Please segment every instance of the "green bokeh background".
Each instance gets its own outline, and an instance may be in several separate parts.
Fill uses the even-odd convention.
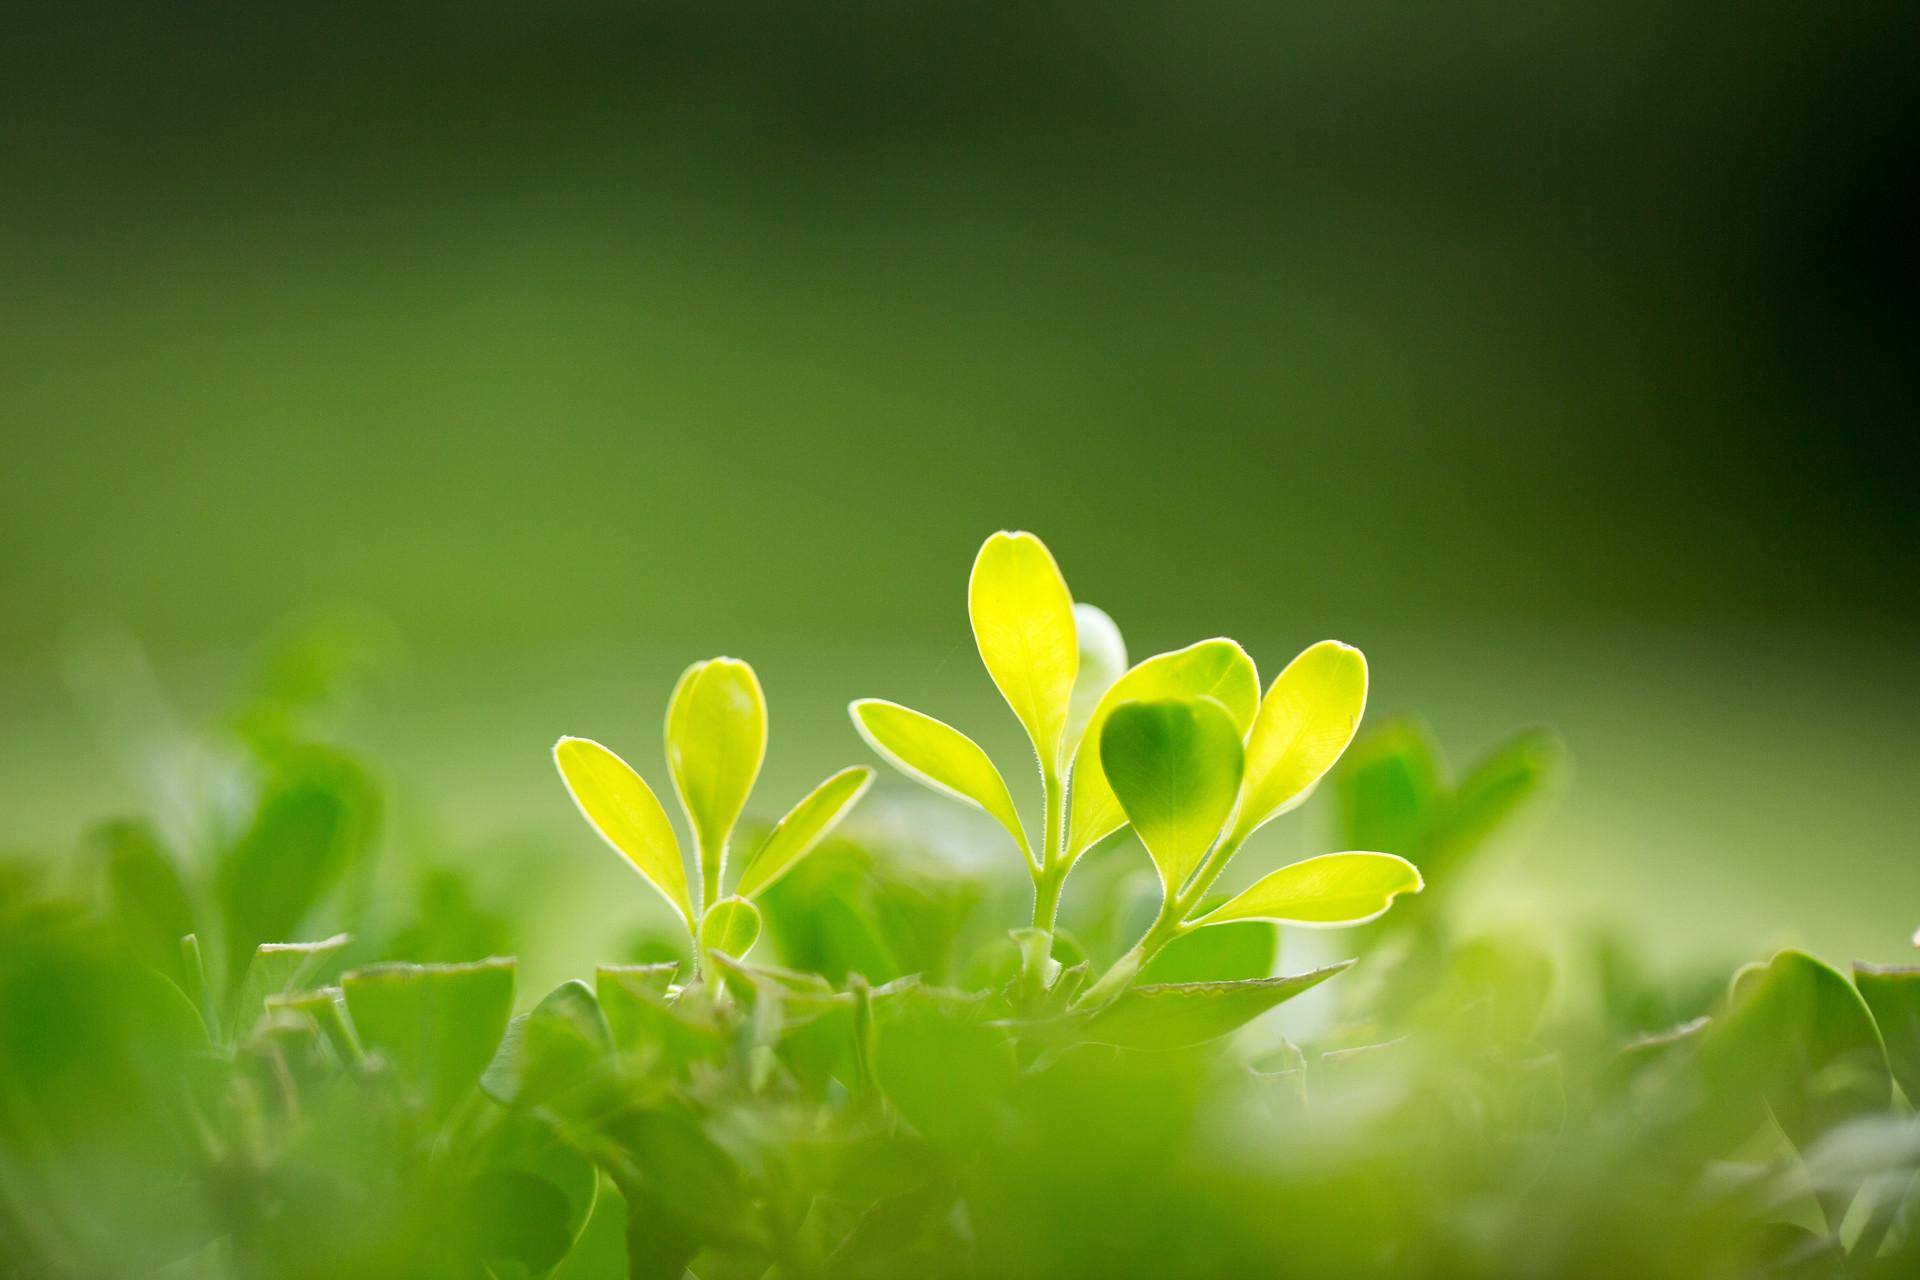
[[[970,652],[963,575],[992,528],[1034,528],[1142,654],[1222,631],[1244,640],[1266,671],[1328,634],[1369,651],[1376,713],[1420,710],[1459,757],[1536,722],[1566,735],[1576,774],[1479,886],[1486,911],[1622,921],[1666,956],[1747,956],[1795,940],[1837,957],[1894,958],[1920,919],[1912,470],[1896,438],[1912,429],[1916,29],[1906,6],[1488,6],[1367,13],[1282,6],[405,4],[101,9],[21,2],[0,17],[0,844],[59,851],[94,817],[137,801],[60,675],[74,636],[123,625],[188,714],[217,709],[274,633],[312,606],[347,602],[387,621],[402,652],[346,732],[380,756],[400,790],[390,836],[490,867],[547,939],[543,972],[577,972],[649,904],[572,815],[544,755],[561,731],[599,736],[657,775],[659,709],[685,661],[719,651],[751,657],[770,691],[775,735],[757,809],[780,808],[829,767],[866,756],[841,708],[875,693],[926,706],[1012,752],[1016,732]],[[1314,808],[1264,837],[1266,858],[1319,847]]]

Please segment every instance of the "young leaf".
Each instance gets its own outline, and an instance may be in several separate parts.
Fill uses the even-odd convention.
[[[1371,852],[1346,852],[1322,855],[1291,864],[1266,876],[1194,923],[1201,925],[1216,925],[1238,920],[1261,919],[1289,925],[1327,927],[1361,924],[1385,913],[1398,894],[1420,892],[1424,885],[1416,867],[1396,855]]]
[[[352,1023],[367,1051],[380,1052],[422,1089],[433,1111],[443,1114],[474,1085],[493,1056],[505,1030],[511,1010],[515,967],[513,960],[496,958],[469,963],[442,965],[381,964],[346,973],[341,984]]]
[[[1262,702],[1247,739],[1245,789],[1235,827],[1236,838],[1244,838],[1264,823],[1300,802],[1347,748],[1361,719],[1367,692],[1367,665],[1360,651],[1336,641],[1323,641],[1305,650],[1274,680]]]
[[[1026,532],[998,532],[988,538],[978,554],[969,580],[969,613],[979,652],[988,672],[1028,734],[1043,764],[1057,768],[1080,657],[1071,594],[1051,554],[1038,538]]]
[[[1349,968],[1355,961],[1348,960],[1301,975],[1222,982],[1207,982],[1140,986],[1129,991],[1090,1020],[1082,1035],[1091,1042],[1141,1049],[1174,1049],[1199,1044],[1229,1034],[1266,1011]]]
[[[691,923],[692,911],[684,865],[676,837],[658,798],[635,771],[609,749],[588,739],[565,737],[554,748],[555,763],[579,811],[608,845],[624,856],[686,923]]]
[[[766,889],[806,856],[851,810],[872,783],[875,771],[863,766],[849,766],[828,778],[783,817],[750,859],[735,891],[739,896],[751,899]]]
[[[1103,770],[1127,817],[1151,855],[1167,895],[1176,894],[1211,849],[1239,794],[1243,762],[1239,731],[1224,707],[1210,698],[1123,703],[1107,715],[1099,744]]]
[[[674,787],[693,830],[706,904],[718,899],[728,841],[761,768],[767,741],[767,715],[763,693],[751,665],[735,659],[719,657],[693,664],[682,674],[670,698],[665,727],[666,756]]]
[[[709,908],[702,922],[700,933],[702,951],[717,951],[738,959],[743,958],[756,942],[761,930],[761,916],[754,904],[743,897],[730,896],[715,903]]]
[[[1372,731],[1352,745],[1336,778],[1339,839],[1348,847],[1380,850],[1415,858],[1423,853],[1423,844],[1442,817],[1448,795],[1439,752],[1426,725],[1416,720],[1400,718]]]
[[[1254,720],[1259,701],[1258,675],[1251,658],[1232,639],[1214,638],[1143,660],[1114,683],[1102,697],[1090,719],[1072,767],[1068,859],[1076,859],[1100,840],[1125,824],[1125,814],[1103,771],[1097,747],[1106,718],[1122,702],[1207,697],[1223,705],[1243,737]]]
[[[1885,967],[1856,962],[1854,966],[1854,982],[1878,1026],[1893,1074],[1911,1104],[1920,1108],[1920,967]]]
[[[1031,849],[1003,777],[981,748],[961,732],[936,719],[900,705],[878,699],[860,699],[849,706],[856,728],[873,749],[900,771],[933,788],[978,807],[1002,823],[1023,853],[1031,862]]]
[[[1073,610],[1079,654],[1078,669],[1071,696],[1062,754],[1064,759],[1071,760],[1103,695],[1127,670],[1127,658],[1124,640],[1116,624],[1104,611],[1090,604],[1074,603]]]

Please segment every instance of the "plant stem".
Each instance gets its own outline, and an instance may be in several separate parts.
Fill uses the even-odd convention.
[[[1185,886],[1164,898],[1161,910],[1139,943],[1117,961],[1073,1003],[1075,1009],[1097,1010],[1117,997],[1166,944],[1192,929],[1186,918],[1203,898],[1245,839],[1245,835],[1235,830],[1217,844]]]
[[[1044,808],[1042,844],[1035,879],[1035,896],[1032,926],[1050,934],[1054,931],[1066,872],[1062,848],[1065,806],[1065,790],[1056,766],[1042,765]]]

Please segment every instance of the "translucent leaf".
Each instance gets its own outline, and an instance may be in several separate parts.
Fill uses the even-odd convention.
[[[444,1113],[474,1086],[498,1047],[511,1012],[515,967],[512,959],[490,959],[466,964],[436,965],[383,964],[346,973],[341,984],[353,1025],[364,1048],[387,1058],[405,1076],[421,1088],[433,1111]]]
[[[1175,894],[1206,856],[1232,810],[1239,792],[1243,760],[1239,731],[1225,708],[1211,699],[1122,703],[1106,717],[1099,746],[1103,769],[1127,817],[1152,857],[1167,896]]]
[[[691,922],[692,912],[684,864],[673,829],[658,799],[639,774],[608,749],[589,739],[563,737],[554,749],[555,764],[582,815],[614,850],[624,856],[685,922]]]
[[[872,783],[875,771],[860,765],[841,770],[820,784],[781,819],[749,861],[735,891],[742,897],[754,898],[793,867],[824,839],[854,806]]]
[[[1267,875],[1196,922],[1207,926],[1238,920],[1261,919],[1292,925],[1331,927],[1363,923],[1381,916],[1400,893],[1418,893],[1424,886],[1417,868],[1397,855],[1371,852],[1345,852],[1322,855],[1292,864]]]
[[[1920,967],[1884,967],[1856,962],[1854,966],[1855,984],[1877,1023],[1892,1071],[1911,1104],[1920,1107]]]
[[[988,538],[978,554],[969,580],[969,613],[978,649],[988,672],[1029,735],[1041,760],[1057,767],[1080,657],[1071,594],[1051,554],[1038,538],[1026,532],[998,532]]]
[[[1367,689],[1367,666],[1361,651],[1335,641],[1323,641],[1302,652],[1274,681],[1263,698],[1247,739],[1245,789],[1235,829],[1240,838],[1302,801],[1349,745],[1364,711]]]
[[[1437,748],[1425,725],[1415,720],[1396,720],[1358,739],[1347,754],[1338,776],[1337,803],[1339,839],[1348,847],[1380,850],[1417,858],[1432,829],[1441,820],[1448,795]]]
[[[1072,769],[1068,856],[1073,860],[1126,823],[1125,814],[1106,779],[1097,750],[1086,747],[1087,740],[1097,743],[1106,717],[1122,702],[1207,697],[1223,705],[1243,736],[1253,722],[1259,701],[1258,675],[1252,659],[1232,639],[1216,638],[1142,660],[1112,685],[1102,697],[1090,720]]]
[[[1277,929],[1268,921],[1245,921],[1188,932],[1173,939],[1141,970],[1136,980],[1144,984],[1170,984],[1271,977],[1279,951]]]
[[[1070,700],[1067,726],[1063,747],[1063,758],[1071,760],[1094,713],[1104,694],[1127,670],[1127,658],[1124,640],[1117,626],[1108,614],[1092,604],[1074,603],[1073,608],[1079,654],[1079,665]]]
[[[1139,1049],[1176,1049],[1228,1035],[1264,1012],[1349,968],[1354,962],[1349,960],[1301,975],[1233,981],[1151,985],[1131,989],[1093,1018],[1081,1034],[1089,1041]]]
[[[857,729],[873,749],[896,768],[924,784],[980,808],[1002,823],[1021,850],[1031,861],[1030,847],[1004,779],[982,749],[964,734],[941,721],[900,705],[878,699],[862,699],[851,704],[849,709]]]
[[[754,904],[743,897],[730,896],[715,903],[709,908],[702,922],[699,941],[704,951],[718,951],[737,959],[743,958],[756,942],[761,930],[761,916]]]
[[[758,776],[764,758],[768,729],[764,696],[753,669],[746,662],[720,656],[688,667],[670,696],[665,728],[666,758],[675,789],[692,827],[707,903],[717,898],[724,871],[726,844]]]

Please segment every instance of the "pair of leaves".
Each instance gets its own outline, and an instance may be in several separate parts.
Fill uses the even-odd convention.
[[[1208,695],[1123,701],[1097,716],[1102,777],[1155,863],[1169,900],[1182,891],[1223,837],[1234,848],[1260,825],[1301,802],[1349,743],[1365,704],[1366,665],[1359,651],[1330,640],[1309,648],[1284,670],[1249,716]],[[1421,879],[1413,865],[1391,854],[1355,852],[1324,855],[1276,871],[1198,921],[1203,925],[1255,919],[1323,926],[1359,923],[1382,914],[1399,893],[1420,891]]]
[[[728,844],[765,757],[766,708],[758,680],[749,664],[724,657],[693,664],[676,683],[666,718],[667,759],[674,786],[693,831],[707,914],[720,913],[711,944],[702,928],[701,941],[706,947],[750,946],[758,933],[758,914],[750,901],[785,874],[831,832],[871,784],[873,770],[856,765],[830,776],[781,819],[751,857],[731,898],[720,897]],[[585,738],[565,737],[554,748],[555,763],[580,812],[608,844],[625,857],[691,929],[697,918],[679,843],[655,793],[633,768],[608,748]]]

